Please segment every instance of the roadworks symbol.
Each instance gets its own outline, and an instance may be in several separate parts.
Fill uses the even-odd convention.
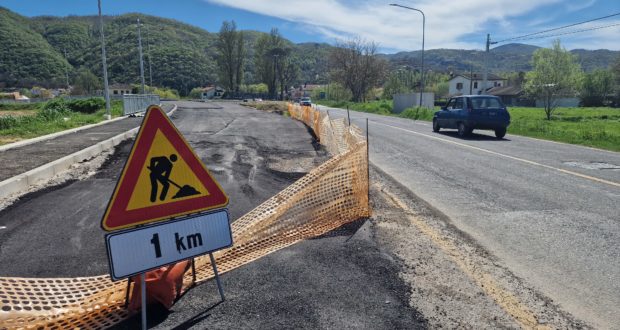
[[[159,205],[168,203],[173,200],[181,200],[210,195],[208,191],[187,164],[185,160],[176,153],[176,150],[165,136],[159,131],[156,132],[152,147],[147,156],[148,161],[142,169],[138,178],[136,186],[128,203],[127,210],[131,210],[138,209],[154,205]]]
[[[127,161],[102,220],[102,228],[107,231],[129,228],[134,226],[224,207],[228,204],[228,198],[219,185],[210,174],[205,166],[161,108],[157,106],[150,106],[146,114]]]

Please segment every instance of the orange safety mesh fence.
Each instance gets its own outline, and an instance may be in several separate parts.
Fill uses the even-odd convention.
[[[232,223],[234,247],[215,253],[219,272],[224,273],[302,240],[318,236],[357,219],[371,215],[368,201],[367,144],[359,129],[353,126],[348,127],[343,119],[332,120],[327,115],[309,107],[302,107],[290,104],[288,109],[292,117],[303,122],[313,129],[320,141],[334,156],[287,188]],[[39,329],[91,328],[101,329],[113,326],[131,315],[125,305],[126,281],[112,282],[107,274],[93,277],[69,278],[0,278],[0,329]],[[214,277],[208,256],[196,258],[196,283],[192,283],[193,273],[188,269],[183,278],[183,291]]]

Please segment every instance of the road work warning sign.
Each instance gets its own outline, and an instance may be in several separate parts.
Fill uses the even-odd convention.
[[[147,111],[135,142],[102,220],[102,228],[107,231],[132,227],[138,225],[223,207],[228,204],[228,198],[180,133],[160,107],[151,105]]]

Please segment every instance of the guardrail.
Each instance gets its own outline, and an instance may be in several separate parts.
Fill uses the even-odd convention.
[[[128,115],[146,111],[147,107],[151,105],[160,105],[160,99],[158,95],[152,94],[124,94],[123,97],[123,103],[124,115]]]

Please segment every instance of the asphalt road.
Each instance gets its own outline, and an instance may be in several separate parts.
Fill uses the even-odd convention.
[[[352,123],[365,128],[365,118],[369,118],[370,144],[370,159],[372,163],[449,217],[453,224],[469,235],[496,257],[517,276],[579,319],[601,328],[616,328],[620,323],[620,214],[620,154],[600,150],[509,135],[503,140],[496,140],[490,131],[475,131],[473,136],[465,139],[459,138],[453,129],[433,134],[430,123],[356,112],[351,112]],[[329,110],[333,117],[346,117],[346,111],[321,107]]]
[[[227,300],[221,303],[213,280],[191,290],[180,299],[170,312],[149,308],[149,327],[158,329],[253,328],[353,328],[398,329],[424,328],[427,322],[409,303],[410,289],[399,276],[399,264],[376,245],[369,230],[359,230],[366,220],[362,220],[318,238],[301,242],[224,274],[222,279]],[[230,198],[229,209],[233,220],[280,191],[313,168],[330,157],[313,139],[303,124],[281,115],[254,110],[230,103],[214,104],[179,102],[179,109],[171,118]],[[100,219],[131,147],[129,141],[118,146],[116,151],[93,176],[84,180],[69,182],[27,195],[0,213],[0,276],[53,277],[100,275],[108,271]],[[139,315],[114,327],[120,329],[137,329],[140,322]]]

